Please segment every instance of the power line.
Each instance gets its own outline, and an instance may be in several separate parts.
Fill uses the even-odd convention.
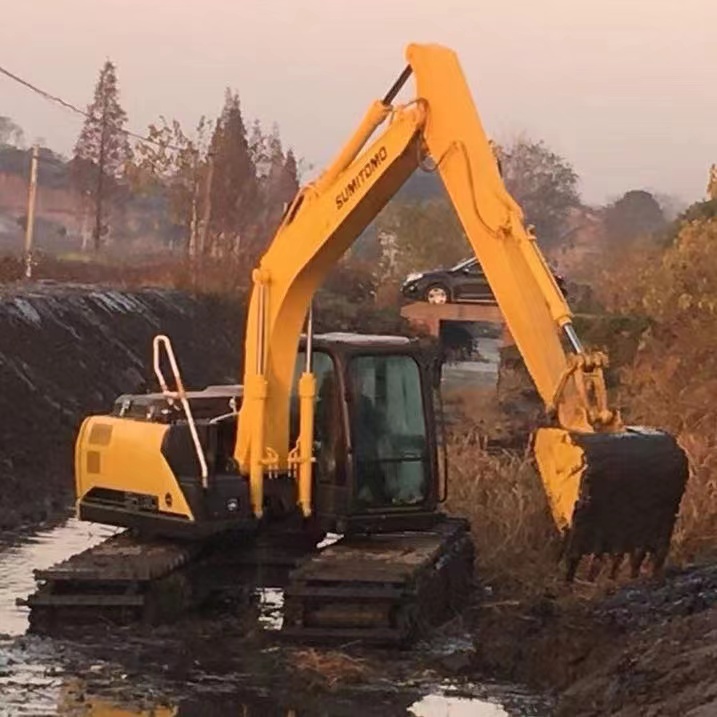
[[[0,65],[0,73],[23,86],[47,100],[60,105],[66,109],[85,118],[95,119],[92,115],[69,102],[40,88],[12,72]],[[184,149],[170,144],[165,145],[155,140],[120,127],[115,127],[116,131],[138,140],[158,146],[163,147],[177,151]]]

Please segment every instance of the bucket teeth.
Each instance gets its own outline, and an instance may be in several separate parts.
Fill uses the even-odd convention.
[[[624,554],[615,554],[611,556],[611,561],[610,577],[613,581],[616,579],[625,557]]]
[[[630,575],[631,579],[637,579],[648,556],[650,557],[649,564],[651,568],[649,572],[652,577],[661,574],[666,554],[663,550],[661,559],[658,553],[649,552],[643,549],[636,549],[629,553],[611,554],[607,553],[573,556],[565,560],[565,582],[573,582],[581,565],[587,563],[587,571],[585,575],[586,580],[593,582],[602,574],[606,572],[611,580],[616,580],[625,561],[626,556],[629,557]]]
[[[642,565],[647,555],[647,551],[644,549],[635,549],[630,556],[630,575],[633,579],[638,577]]]

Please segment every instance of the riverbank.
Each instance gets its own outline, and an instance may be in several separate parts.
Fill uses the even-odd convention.
[[[147,289],[127,291],[82,285],[48,283],[14,288],[5,286],[0,293],[0,476],[0,531],[38,522],[72,502],[73,442],[81,420],[88,414],[110,410],[117,395],[143,390],[155,382],[151,373],[152,339],[159,332],[171,337],[187,386],[202,386],[208,383],[236,380],[241,359],[243,311],[233,304],[208,298],[198,299],[178,291]]]
[[[526,600],[496,594],[466,617],[477,650],[469,671],[498,679],[518,681],[555,695],[555,717],[643,717],[647,716],[702,717],[717,714],[717,680],[713,672],[717,649],[717,565],[705,565],[668,570],[660,583],[647,578],[618,587],[577,584],[571,589]]]

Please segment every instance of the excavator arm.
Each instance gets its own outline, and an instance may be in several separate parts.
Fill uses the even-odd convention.
[[[235,455],[241,473],[249,476],[254,514],[261,517],[264,475],[288,471],[299,478],[299,503],[305,516],[311,512],[314,379],[309,364],[299,382],[300,433],[297,447],[289,446],[289,400],[299,337],[314,293],[330,269],[415,170],[428,162],[438,171],[546,409],[551,427],[538,430],[534,445],[537,462],[557,526],[576,535],[572,552],[611,552],[638,548],[645,535],[624,540],[616,534],[623,528],[594,526],[621,502],[612,491],[604,500],[591,488],[601,483],[592,474],[591,449],[613,462],[619,446],[629,444],[634,454],[636,442],[624,439],[638,434],[623,427],[619,414],[608,407],[603,372],[606,356],[584,351],[571,323],[572,314],[533,236],[525,227],[522,210],[506,189],[456,55],[442,46],[411,44],[406,51],[408,65],[386,96],[372,105],[353,136],[318,180],[302,189],[287,210],[275,237],[254,273],[246,333],[244,390]],[[648,450],[667,450],[670,476],[659,476],[663,489],[660,524],[650,523],[658,537],[647,541],[652,552],[666,551],[686,477],[684,456],[663,433],[659,443],[642,440]],[[413,73],[416,83],[416,97],[405,105],[393,106],[394,98]],[[652,483],[655,471],[646,471],[641,447],[630,466]],[[624,440],[589,448],[590,436],[616,435]]]

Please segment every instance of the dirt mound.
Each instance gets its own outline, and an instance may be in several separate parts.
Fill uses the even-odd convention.
[[[154,384],[151,369],[151,344],[154,334],[165,333],[171,337],[188,387],[236,380],[241,354],[243,308],[213,299],[196,299],[177,291],[146,289],[132,292],[81,285],[39,284],[21,289],[5,288],[0,293],[0,486],[0,530],[43,519],[48,513],[67,502],[72,490],[73,438],[82,419],[87,413],[108,411],[118,394],[144,390]]]

